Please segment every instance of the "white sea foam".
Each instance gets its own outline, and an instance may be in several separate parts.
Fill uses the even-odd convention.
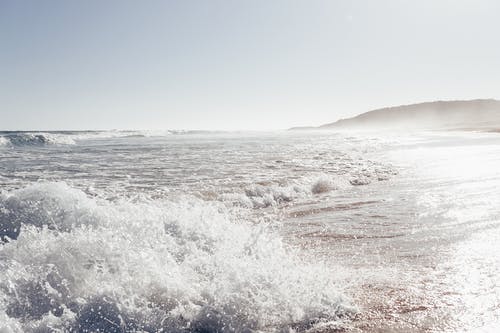
[[[345,176],[330,175],[322,173],[310,175],[302,178],[291,181],[287,184],[266,184],[268,185],[254,184],[246,187],[240,192],[223,193],[218,197],[222,201],[231,203],[234,205],[249,208],[262,208],[273,207],[290,203],[316,195],[325,194],[337,190],[342,190],[347,188],[351,185],[349,179]]]
[[[3,146],[5,146],[9,144],[9,140],[7,138],[0,136],[0,147]]]
[[[0,224],[9,221],[22,224],[19,237],[0,246],[0,319],[6,319],[0,325],[0,332],[38,332],[44,329],[89,331],[126,332],[238,332],[295,330],[304,331],[326,325],[337,327],[354,310],[339,292],[340,287],[331,268],[300,257],[295,251],[284,244],[279,236],[261,226],[238,220],[217,202],[210,203],[191,197],[185,197],[177,202],[141,198],[133,201],[120,199],[113,201],[93,198],[60,182],[34,185],[2,194],[0,201]]]
[[[335,190],[341,189],[345,189],[348,185],[348,183],[345,177],[340,177],[338,176],[334,177],[327,175],[322,175],[316,179],[313,183],[311,187],[311,192],[314,194],[319,194],[329,192]]]

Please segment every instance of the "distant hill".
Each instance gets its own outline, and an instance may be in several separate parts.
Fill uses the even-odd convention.
[[[500,127],[500,101],[492,99],[476,99],[478,100],[458,101],[437,101],[383,108],[364,113],[352,118],[344,119],[317,127],[319,129],[368,128],[396,128],[400,129],[411,128],[424,128],[477,129],[493,130]]]

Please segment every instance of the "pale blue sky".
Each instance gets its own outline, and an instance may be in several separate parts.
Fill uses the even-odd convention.
[[[303,125],[317,125],[379,107],[440,99],[500,98],[500,2],[492,0],[426,0],[334,1],[306,0],[124,1],[88,0],[74,1],[0,0],[0,129],[269,129]]]

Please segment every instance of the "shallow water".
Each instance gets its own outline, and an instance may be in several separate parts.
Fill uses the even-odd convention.
[[[111,132],[0,133],[0,221],[3,241],[0,250],[0,332],[90,331],[123,332],[224,332],[345,331],[404,332],[496,330],[500,314],[500,256],[498,252],[500,208],[500,137],[495,134],[463,133],[347,134],[331,133],[273,133]]]

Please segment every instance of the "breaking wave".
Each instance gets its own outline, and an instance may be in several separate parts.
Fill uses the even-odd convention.
[[[204,201],[190,196],[171,201],[147,198],[105,200],[92,197],[63,183],[42,183],[0,194],[0,332],[43,332],[47,331],[90,332],[265,332],[313,331],[324,327],[331,330],[341,328],[355,310],[339,291],[341,287],[332,268],[302,257],[293,249],[283,243],[279,235],[265,227],[232,215],[221,203]],[[321,192],[331,184],[319,184],[317,191]]]
[[[56,145],[74,145],[77,141],[92,140],[99,140],[117,138],[150,137],[163,137],[173,135],[188,135],[224,133],[222,132],[187,130],[110,130],[108,131],[66,131],[44,132],[0,132],[0,146],[33,146]]]
[[[242,192],[222,193],[219,198],[221,201],[233,203],[233,205],[256,209],[282,205],[293,202],[299,199],[307,198],[313,195],[326,193],[334,190],[346,188],[348,182],[341,177],[335,177],[327,175],[323,175],[315,177],[313,176],[297,180],[288,185],[278,184],[253,184],[244,188]]]
[[[307,199],[316,196],[326,195],[337,190],[344,190],[354,186],[368,185],[374,182],[387,180],[397,172],[393,169],[387,168],[388,169],[366,170],[362,172],[344,175],[331,175],[327,174],[311,175],[293,181],[289,184],[280,184],[271,182],[266,184],[254,184],[244,187],[240,192],[236,191],[227,193],[223,193],[218,196],[218,200],[237,206],[257,209],[280,206],[291,204],[301,199]]]
[[[76,143],[71,137],[67,135],[47,133],[37,133],[17,132],[15,133],[11,133],[0,136],[0,146],[33,146],[56,145],[71,145]]]

